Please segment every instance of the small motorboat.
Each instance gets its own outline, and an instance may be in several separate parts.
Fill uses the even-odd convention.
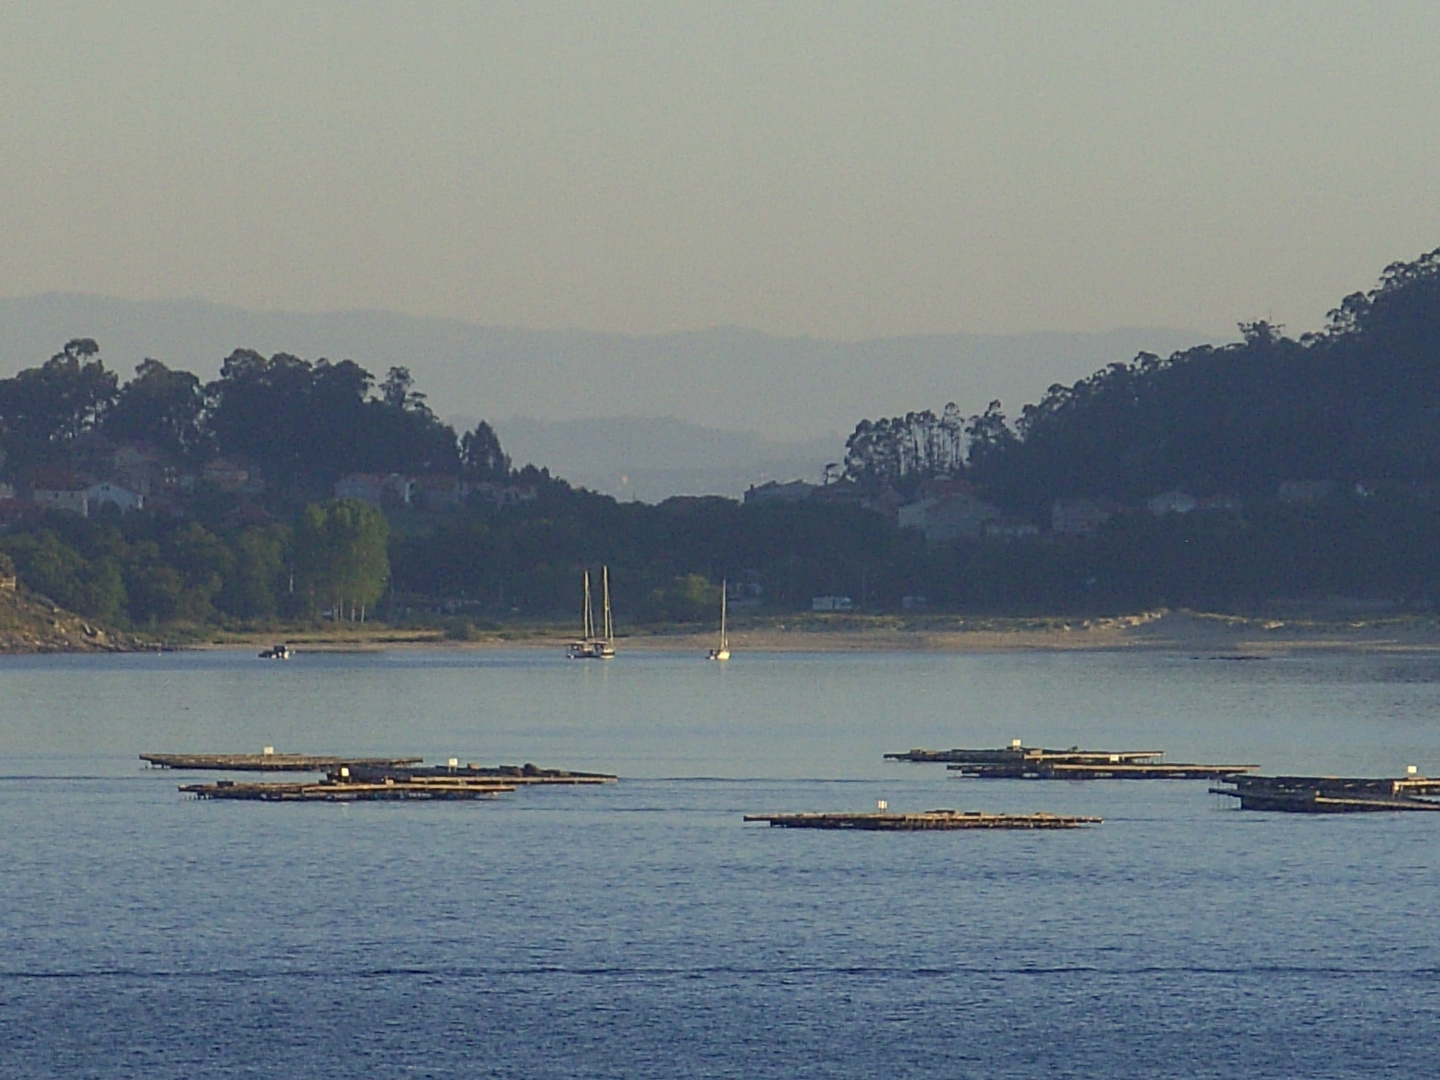
[[[275,660],[290,660],[294,654],[288,644],[281,643],[274,645],[270,648],[262,651],[258,654],[259,658]]]

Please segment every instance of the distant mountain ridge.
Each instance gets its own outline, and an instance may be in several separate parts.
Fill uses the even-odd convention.
[[[771,480],[802,478],[818,483],[825,465],[843,459],[845,435],[838,432],[831,436],[795,442],[771,440],[752,432],[723,431],[671,418],[618,417],[555,421],[511,417],[494,425],[503,446],[516,464],[541,463],[573,484],[625,500],[657,502],[671,496],[713,494],[740,497],[747,487]],[[457,427],[473,428],[473,419],[456,417]]]
[[[1014,412],[1057,382],[1072,382],[1106,364],[1129,359],[1142,350],[1166,354],[1210,339],[1197,331],[1143,327],[1088,334],[1042,333],[1010,336],[951,334],[893,338],[851,343],[780,337],[734,327],[653,336],[492,328],[452,319],[417,317],[381,311],[324,313],[256,312],[200,300],[135,301],[88,295],[53,293],[0,300],[0,377],[41,363],[72,337],[94,337],[110,367],[126,375],[146,356],[211,377],[224,357],[237,348],[357,361],[380,377],[390,366],[407,365],[437,412],[444,416],[529,417],[550,421],[636,416],[669,417],[721,431],[754,432],[782,443],[847,433],[861,417],[887,415],[956,402],[968,415],[998,397]]]

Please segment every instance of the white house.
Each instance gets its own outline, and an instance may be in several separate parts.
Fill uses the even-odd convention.
[[[489,482],[480,482],[466,487],[466,495],[475,497],[482,501],[490,502],[502,509],[537,500],[539,494],[533,485],[500,485]]]
[[[1199,501],[1193,496],[1182,490],[1176,489],[1155,496],[1148,500],[1147,505],[1149,512],[1156,517],[1162,517],[1171,514],[1188,514],[1197,508]]]
[[[961,538],[977,538],[983,534],[987,522],[1001,518],[1002,514],[998,508],[969,494],[955,494],[942,498],[926,498],[899,508],[895,514],[899,527],[920,529],[928,541],[942,543]]]
[[[99,482],[86,489],[84,493],[89,507],[94,508],[104,505],[114,505],[123,513],[136,511],[144,507],[144,496],[109,482]]]
[[[82,517],[88,516],[88,498],[84,489],[49,488],[35,488],[32,492],[32,501],[43,510],[72,513]]]
[[[415,479],[398,473],[385,474],[351,473],[337,481],[334,488],[335,498],[353,498],[378,506],[408,506],[415,500],[419,488]]]

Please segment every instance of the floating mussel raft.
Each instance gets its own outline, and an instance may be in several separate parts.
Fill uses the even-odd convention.
[[[353,782],[382,782],[388,780],[396,782],[497,782],[515,786],[538,785],[589,785],[617,782],[617,775],[538,767],[534,764],[487,766],[471,763],[460,765],[457,760],[447,765],[433,766],[408,765],[380,766],[364,762],[349,764],[347,778]]]
[[[744,822],[765,822],[773,827],[834,830],[884,831],[1071,829],[1103,822],[1099,817],[1065,816],[1046,813],[1022,814],[1000,814],[977,811],[959,811],[951,809],[939,809],[915,813],[893,813],[884,811],[859,813],[790,813],[767,815],[745,815]]]
[[[885,759],[921,763],[942,763],[961,776],[985,779],[1202,779],[1217,780],[1257,769],[1257,765],[1171,763],[1163,760],[1164,752],[1156,750],[1112,751],[1085,750],[1075,747],[1065,750],[1025,747],[1016,739],[1009,748],[935,750],[915,749],[902,753],[886,753]]]
[[[355,766],[396,767],[417,765],[424,760],[419,757],[395,758],[358,758],[329,755],[311,755],[275,752],[268,746],[261,754],[178,754],[148,753],[139,755],[140,759],[155,767],[186,770],[319,772],[343,766]]]
[[[1300,813],[1335,813],[1393,811],[1440,811],[1440,779],[1408,775],[1404,778],[1367,778],[1237,775],[1225,779],[1226,787],[1211,787],[1211,792],[1239,799],[1240,809]]]
[[[267,747],[261,755],[201,755],[141,754],[142,760],[167,768],[236,771],[324,771],[324,780],[304,782],[238,782],[226,779],[211,783],[181,785],[179,791],[204,799],[306,802],[421,800],[471,800],[488,798],[529,785],[582,785],[614,783],[616,775],[544,768],[531,764],[508,766],[460,765],[457,758],[442,766],[424,766],[422,757],[386,759],[280,754]]]
[[[472,800],[489,798],[516,790],[516,785],[493,782],[444,782],[427,780],[407,781],[354,782],[332,775],[320,782],[260,782],[240,783],[224,780],[213,783],[181,785],[179,791],[204,799],[223,799],[253,801],[310,802],[429,800]]]

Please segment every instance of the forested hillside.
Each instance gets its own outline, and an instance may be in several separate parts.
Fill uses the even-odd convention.
[[[1054,386],[1039,403],[1025,406],[1012,429],[989,425],[969,451],[970,474],[1004,505],[1038,510],[1065,496],[1108,496],[1124,501],[1142,500],[1169,489],[1184,488],[1194,495],[1237,494],[1249,499],[1269,499],[1286,480],[1330,480],[1342,485],[1431,484],[1440,481],[1440,250],[1412,262],[1388,266],[1377,289],[1345,297],[1322,330],[1293,338],[1263,322],[1242,325],[1243,341],[1220,348],[1204,346],[1161,358],[1145,353],[1129,363],[1115,363],[1070,387]]]
[[[388,522],[381,509],[362,500],[334,498],[336,483],[344,474],[437,478],[453,492],[462,484],[506,484],[513,472],[490,426],[482,422],[462,437],[435,417],[404,368],[393,368],[382,382],[350,360],[310,362],[284,353],[268,358],[240,349],[225,359],[219,378],[205,385],[194,374],[146,359],[125,384],[106,367],[96,341],[79,337],[43,364],[0,382],[0,550],[13,560],[21,582],[67,608],[120,627],[364,614],[389,586]],[[549,477],[531,470],[530,482],[547,485]]]
[[[847,596],[861,610],[1083,611],[1169,604],[1259,608],[1278,599],[1340,596],[1428,610],[1440,599],[1440,251],[1386,269],[1376,289],[1344,298],[1323,329],[1293,338],[1267,323],[1244,324],[1238,343],[1116,362],[1071,386],[1057,386],[1009,422],[1000,405],[966,418],[955,407],[860,423],[825,486],[788,485],[746,501],[686,497],[650,507],[576,489],[532,465],[516,471],[487,423],[461,436],[437,419],[402,367],[378,381],[357,364],[235,351],[212,383],[148,360],[122,385],[89,339],[75,339],[49,361],[0,384],[0,551],[12,558],[21,583],[76,611],[124,628],[347,618],[473,619],[567,616],[578,604],[580,570],[608,564],[620,622],[712,619],[722,578],[745,600],[773,613],[807,608],[816,596]],[[930,527],[926,514],[949,507],[972,516],[949,535]],[[1089,506],[1081,528],[1054,513],[1059,504]],[[118,490],[133,477],[151,486],[142,502]]]

